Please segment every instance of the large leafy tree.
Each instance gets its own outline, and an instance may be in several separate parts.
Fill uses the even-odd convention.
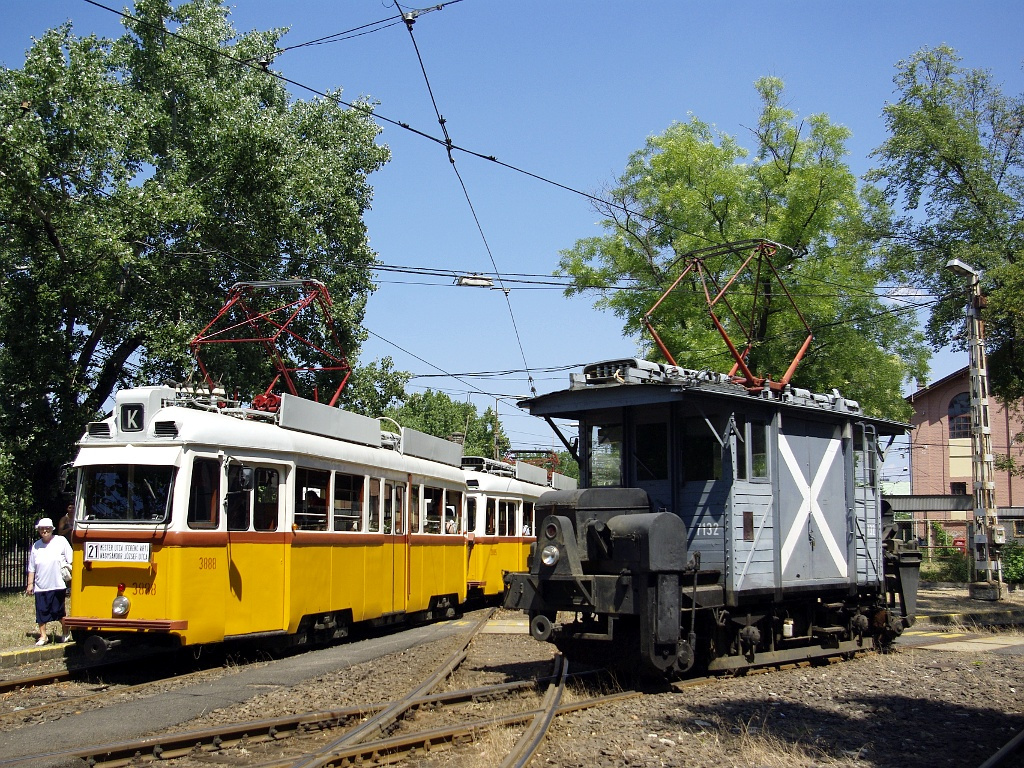
[[[192,0],[173,7],[169,0],[138,0],[124,36],[114,40],[75,36],[69,24],[47,32],[32,44],[21,69],[0,68],[0,313],[0,435],[9,477],[25,478],[39,504],[54,503],[56,474],[87,422],[101,412],[115,387],[189,375],[188,339],[216,312],[234,282],[302,276],[322,280],[334,298],[333,313],[348,355],[356,356],[373,260],[362,217],[372,198],[367,176],[388,160],[388,148],[374,144],[378,131],[368,105],[346,110],[332,98],[294,101],[266,67],[284,30],[236,34],[221,0]],[[233,361],[231,385],[245,392],[263,388],[269,380],[262,362],[246,352]],[[7,488],[10,499],[26,489]]]
[[[408,427],[445,439],[463,439],[463,456],[502,457],[508,453],[510,442],[505,434],[494,410],[488,407],[481,416],[472,402],[455,402],[446,393],[429,390],[409,395],[401,405],[389,408],[383,415],[395,420],[403,427]]]
[[[863,237],[867,220],[889,217],[883,199],[870,188],[859,195],[857,181],[844,161],[849,131],[820,114],[801,120],[783,104],[783,82],[773,77],[756,82],[763,106],[752,134],[757,146],[751,150],[697,118],[674,124],[631,156],[625,171],[598,209],[604,216],[605,235],[583,239],[562,254],[561,271],[575,279],[568,293],[598,290],[597,306],[611,310],[624,319],[626,333],[640,335],[642,319],[662,290],[678,277],[691,251],[759,237],[782,244],[773,261],[816,337],[792,382],[818,391],[838,388],[873,412],[893,416],[907,416],[900,389],[904,381],[923,372],[927,361],[912,316],[885,302],[875,289],[886,276],[880,256]],[[754,271],[746,271],[730,292],[730,299],[752,336],[749,365],[759,376],[781,377],[807,333],[776,283],[752,306]],[[657,329],[676,361],[689,367],[727,370],[732,363],[722,339],[710,323],[704,293],[694,270],[656,312]],[[709,260],[703,265],[720,286],[739,264],[735,259]],[[657,349],[641,336],[642,353],[658,355]],[[729,335],[743,338],[734,324]]]
[[[989,295],[985,313],[992,391],[1012,400],[1024,396],[1024,269],[1021,258],[1024,239],[1024,96],[1007,97],[988,71],[963,68],[953,48],[942,46],[922,49],[898,64],[895,82],[897,99],[883,109],[890,137],[873,154],[880,164],[868,177],[883,184],[888,201],[906,212],[876,233],[888,245],[889,267],[938,296],[926,328],[933,346],[964,345],[964,309],[967,299],[965,279],[944,268],[948,260],[955,257],[983,272],[982,289]]]

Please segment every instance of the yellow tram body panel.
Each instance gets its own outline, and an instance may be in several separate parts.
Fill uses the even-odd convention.
[[[432,596],[455,596],[460,603],[465,600],[467,588],[465,546],[465,539],[461,534],[453,535],[414,534],[410,536],[409,577],[409,603],[418,607],[414,610],[422,610],[428,608]]]
[[[468,553],[468,582],[480,588],[485,596],[500,595],[503,591],[503,576],[505,572],[519,572],[528,570],[527,564],[532,538],[518,537],[500,537],[478,536],[470,543]]]

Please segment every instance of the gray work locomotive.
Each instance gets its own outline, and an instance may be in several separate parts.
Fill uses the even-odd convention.
[[[527,611],[535,639],[553,642],[567,655],[629,663],[651,674],[682,673],[694,666],[714,671],[848,653],[873,645],[884,649],[913,621],[920,553],[895,541],[882,519],[879,483],[880,442],[905,431],[905,424],[865,416],[857,402],[786,386],[752,390],[723,375],[632,359],[592,364],[565,390],[532,398],[524,403],[533,415],[579,421],[580,490],[547,492],[537,503],[537,541],[529,572],[506,575],[505,607]]]

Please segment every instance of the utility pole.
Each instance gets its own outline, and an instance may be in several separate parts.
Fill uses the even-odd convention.
[[[974,500],[974,548],[975,566],[980,579],[969,584],[970,596],[977,599],[998,600],[1002,599],[1002,576],[998,550],[1005,541],[1004,529],[998,525],[997,510],[995,501],[994,464],[989,417],[987,364],[984,340],[984,324],[980,314],[985,302],[981,289],[979,272],[958,259],[950,259],[945,266],[955,273],[970,280],[970,299],[967,309],[969,348],[969,370],[971,413],[973,496]]]

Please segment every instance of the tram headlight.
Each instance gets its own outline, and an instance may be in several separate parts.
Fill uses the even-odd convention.
[[[131,607],[130,600],[124,596],[125,584],[118,584],[118,594],[112,602],[112,616],[116,618],[122,618],[127,615]]]
[[[546,566],[553,566],[560,560],[560,551],[558,547],[554,545],[546,545],[541,552],[541,561]]]

